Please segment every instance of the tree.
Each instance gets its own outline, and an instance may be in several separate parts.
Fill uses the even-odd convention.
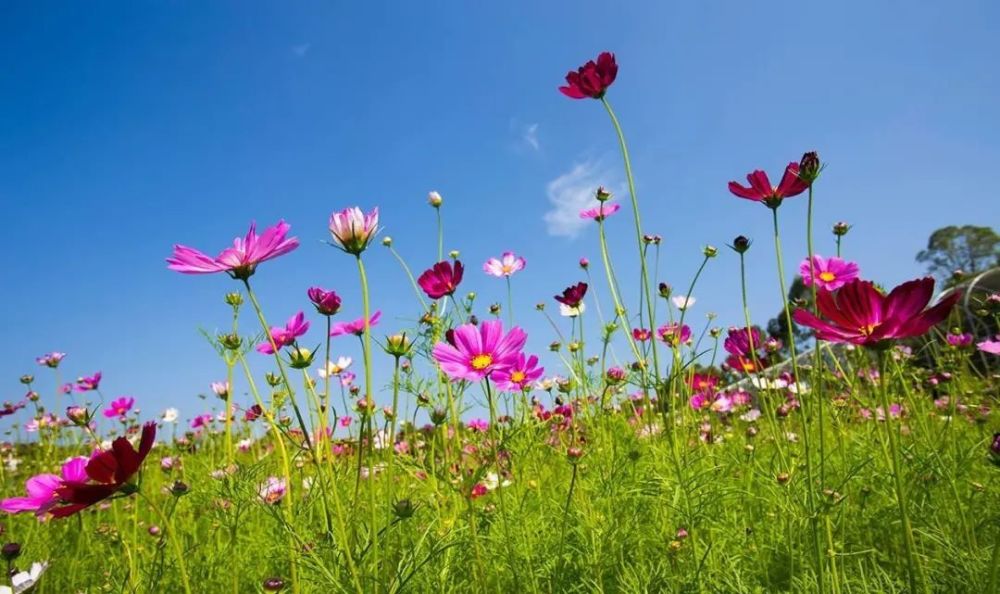
[[[928,274],[938,277],[947,287],[953,285],[961,275],[953,275],[957,271],[962,271],[966,276],[1000,265],[1000,236],[990,227],[980,227],[971,225],[959,226],[949,226],[938,229],[931,234],[926,249],[919,252],[916,257],[917,262],[927,263]]]

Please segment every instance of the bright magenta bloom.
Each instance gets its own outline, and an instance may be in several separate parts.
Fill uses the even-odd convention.
[[[834,291],[840,288],[846,283],[859,277],[859,266],[853,262],[849,262],[837,257],[824,258],[820,255],[814,254],[812,260],[812,268],[808,257],[800,264],[799,271],[805,286],[811,286],[814,280],[812,274],[815,273],[815,279],[817,288],[827,291]]]
[[[464,267],[460,261],[456,260],[453,267],[451,263],[447,261],[438,262],[421,274],[417,281],[419,285],[431,299],[437,299],[454,293],[461,282],[464,274]]]
[[[40,517],[44,515],[60,501],[56,491],[67,481],[74,481],[81,482],[86,480],[85,466],[89,460],[85,456],[69,459],[62,467],[61,476],[50,474],[41,474],[34,476],[26,481],[25,488],[28,496],[8,498],[0,502],[0,510],[12,514],[27,512],[31,512]]]
[[[103,413],[106,418],[124,418],[131,410],[135,403],[135,399],[131,397],[121,397],[112,401],[107,408],[104,409]]]
[[[925,309],[933,296],[934,280],[928,277],[903,283],[884,296],[870,281],[852,280],[835,293],[822,292],[817,295],[817,304],[819,311],[827,320],[822,319],[802,308],[795,310],[794,319],[797,323],[814,329],[818,338],[828,341],[841,343],[845,342],[868,347],[881,347],[886,345],[887,341],[923,335],[932,327],[945,319],[962,294],[956,291],[929,309]]]
[[[341,306],[341,299],[337,293],[333,290],[327,291],[319,287],[312,287],[307,290],[307,295],[316,308],[318,313],[325,316],[331,316],[336,314],[339,310]]]
[[[167,259],[169,269],[187,274],[203,274],[225,272],[234,278],[244,280],[252,276],[258,264],[293,251],[299,244],[297,238],[286,238],[290,226],[282,220],[272,227],[265,230],[259,237],[256,233],[255,223],[251,225],[245,238],[235,238],[233,247],[224,250],[214,259],[196,249],[181,245],[174,245],[174,255]]]
[[[370,213],[365,214],[356,206],[331,214],[329,221],[329,230],[334,241],[335,246],[350,254],[358,255],[365,250],[378,231],[379,213],[377,206]]]
[[[344,322],[336,323],[331,326],[330,336],[334,337],[347,334],[352,334],[360,336],[364,333],[364,318],[361,318],[350,322]],[[369,317],[369,328],[375,327],[378,323],[381,316],[381,312],[377,310]]]
[[[567,85],[558,88],[565,96],[576,99],[591,98],[598,99],[602,98],[607,90],[616,79],[618,69],[614,54],[609,52],[602,52],[595,63],[592,59],[575,71],[570,71],[566,76]]]
[[[481,381],[497,370],[508,370],[518,363],[518,358],[528,336],[518,327],[514,327],[505,336],[502,322],[498,320],[489,320],[481,323],[479,327],[473,324],[465,324],[458,327],[448,335],[449,341],[435,344],[432,353],[444,372],[453,380]]]
[[[285,323],[287,324],[283,327],[270,327],[270,334],[275,346],[280,348],[294,344],[297,338],[303,335],[308,331],[310,324],[305,320],[303,312],[299,312]],[[256,350],[261,353],[266,354],[274,354],[275,352],[270,341],[266,341],[257,346]]]
[[[523,353],[519,353],[515,361],[509,368],[497,370],[492,377],[500,390],[521,392],[530,387],[544,374],[544,368],[538,366],[538,358],[534,354],[526,358]]]
[[[102,373],[99,371],[88,377],[84,377],[78,378],[74,389],[78,392],[85,392],[99,389],[99,385],[102,378]]]
[[[645,342],[651,339],[652,334],[649,329],[641,328],[633,328],[632,333],[633,339],[640,342]]]
[[[488,274],[497,277],[509,277],[519,271],[524,269],[526,265],[526,261],[523,257],[517,256],[512,252],[504,252],[501,259],[493,258],[488,259],[483,266],[483,270]]]
[[[692,333],[690,327],[686,324],[682,326],[675,322],[664,325],[657,329],[657,333],[661,341],[665,342],[669,347],[676,347],[686,342],[691,339]]]
[[[596,206],[591,208],[585,209],[580,212],[580,218],[585,219],[592,219],[596,221],[601,221],[614,214],[620,210],[620,204],[613,202],[601,202]]]
[[[724,341],[724,349],[733,356],[750,358],[753,352],[759,351],[762,346],[762,342],[760,330],[756,327],[752,327],[748,333],[747,327],[734,327],[729,327],[727,337]]]
[[[798,195],[808,189],[808,185],[799,176],[799,163],[791,162],[786,168],[781,181],[777,187],[773,187],[766,173],[761,170],[756,170],[746,176],[750,187],[746,187],[734,181],[729,183],[729,190],[736,196],[753,201],[762,202],[771,208],[777,208],[783,199]]]

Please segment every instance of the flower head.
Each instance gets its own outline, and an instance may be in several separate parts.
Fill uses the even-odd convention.
[[[980,351],[996,355],[1000,355],[1000,339],[988,339],[977,343],[977,347]]]
[[[745,357],[749,358],[754,353],[760,350],[762,346],[761,333],[759,328],[753,327],[748,330],[746,327],[730,327],[728,330],[728,335],[723,344],[725,350],[732,355],[740,357]]]
[[[662,342],[673,348],[685,343],[691,339],[692,332],[689,326],[685,324],[681,325],[676,322],[672,322],[664,325],[657,329],[657,334]]]
[[[423,272],[417,280],[418,284],[431,299],[438,299],[453,294],[462,280],[464,273],[464,267],[460,261],[455,260],[454,267],[450,261],[442,261],[435,264],[429,269]]]
[[[377,207],[366,215],[357,207],[352,207],[331,214],[329,221],[329,230],[334,241],[335,246],[350,254],[359,255],[365,250],[378,231],[379,213]]]
[[[827,291],[835,291],[851,280],[858,278],[859,274],[859,266],[853,262],[849,262],[837,257],[825,258],[818,254],[813,254],[811,265],[808,257],[799,265],[799,272],[802,277],[805,286],[811,286],[815,280],[817,288]]]
[[[124,418],[131,410],[135,403],[135,399],[131,397],[121,397],[112,401],[103,411],[103,415],[107,418]]]
[[[579,215],[581,219],[591,219],[600,222],[619,211],[621,207],[617,202],[601,202],[596,206],[589,208],[580,211]]]
[[[517,256],[512,252],[503,252],[501,259],[491,258],[486,261],[483,266],[483,270],[488,274],[497,277],[510,277],[515,273],[525,268],[526,261],[523,257]]]
[[[275,504],[281,501],[287,492],[287,485],[284,479],[272,476],[268,478],[266,482],[261,485],[259,489],[259,495],[264,503],[271,504]]]
[[[539,366],[537,356],[533,355],[526,357],[523,353],[519,353],[510,367],[497,370],[492,377],[500,390],[520,392],[530,388],[544,373],[544,368]]]
[[[339,310],[341,306],[341,299],[337,293],[333,290],[327,291],[319,287],[312,287],[307,290],[308,297],[315,307],[318,313],[325,316],[331,316],[336,314]]]
[[[734,181],[729,183],[729,191],[739,197],[758,202],[762,202],[770,208],[777,208],[781,203],[783,199],[798,195],[808,189],[808,184],[799,177],[799,163],[792,162],[787,165],[780,183],[777,187],[772,186],[767,174],[761,170],[756,170],[747,175],[748,188]]]
[[[245,238],[236,238],[232,247],[224,249],[217,257],[212,258],[196,249],[181,245],[175,245],[173,256],[167,259],[169,269],[186,274],[203,274],[226,272],[234,278],[244,280],[249,278],[255,271],[258,264],[293,251],[299,244],[297,238],[286,238],[290,226],[282,220],[275,225],[266,229],[259,237],[256,233],[255,223],[251,225]]]
[[[99,371],[90,376],[78,378],[75,385],[74,390],[78,392],[84,392],[96,390],[98,389],[102,378],[102,373]]]
[[[614,54],[609,52],[602,52],[595,61],[591,60],[576,70],[568,72],[566,76],[566,85],[558,88],[565,96],[575,99],[591,98],[598,99],[602,98],[616,78],[618,69]]]
[[[56,491],[66,481],[86,481],[85,467],[88,461],[87,457],[78,457],[68,460],[62,467],[61,476],[50,474],[40,474],[32,477],[26,481],[25,488],[27,496],[4,499],[0,504],[0,510],[10,514],[26,512],[33,512],[39,517],[43,516],[53,507],[60,502]]]
[[[344,322],[336,323],[331,326],[330,335],[332,337],[348,334],[352,334],[360,337],[364,332],[365,328],[365,319],[361,318],[350,322]],[[375,327],[378,323],[382,313],[378,310],[368,318],[368,324],[369,328]]]
[[[52,352],[36,358],[36,362],[40,365],[52,368],[57,368],[62,360],[67,354],[60,352]]]
[[[527,335],[518,327],[512,328],[508,333],[504,334],[502,321],[496,320],[484,321],[478,326],[471,324],[465,324],[458,327],[450,334],[451,342],[440,342],[434,346],[432,353],[444,372],[453,380],[481,381],[497,370],[507,370],[518,362],[518,356],[526,341]]]
[[[298,337],[302,336],[308,331],[310,324],[305,320],[303,312],[299,312],[289,320],[284,327],[270,327],[270,340],[260,344],[256,348],[257,351],[264,354],[274,354],[276,348],[280,348],[293,345]]]
[[[888,341],[922,335],[935,325],[945,319],[953,306],[961,296],[960,292],[954,292],[930,308],[926,309],[933,295],[934,280],[928,277],[903,283],[885,295],[869,281],[853,280],[847,283],[837,293],[821,292],[817,295],[817,307],[826,320],[800,308],[795,311],[794,319],[797,323],[814,329],[818,338],[827,341],[873,347],[884,346]]]
[[[693,306],[696,302],[696,298],[692,296],[682,295],[677,295],[671,298],[674,305],[678,310],[683,311]]]
[[[570,286],[563,291],[561,295],[553,296],[556,301],[568,307],[575,308],[580,306],[588,288],[588,283],[580,282],[575,285]]]

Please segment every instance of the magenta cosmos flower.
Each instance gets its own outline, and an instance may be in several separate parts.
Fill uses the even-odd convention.
[[[32,477],[26,481],[25,488],[27,496],[4,499],[0,504],[0,510],[10,514],[31,512],[39,517],[43,516],[52,508],[60,502],[57,491],[67,481],[82,482],[87,480],[85,468],[89,458],[83,457],[75,457],[63,464],[60,476],[52,474],[40,474]]]
[[[521,392],[531,387],[544,373],[544,368],[538,365],[538,357],[534,355],[527,357],[520,352],[513,364],[509,367],[496,370],[492,377],[500,390]]]
[[[761,170],[756,170],[746,176],[750,187],[743,186],[735,181],[729,183],[729,191],[739,197],[750,200],[763,203],[771,208],[777,208],[781,203],[783,199],[798,195],[808,189],[808,184],[799,177],[799,163],[792,162],[788,164],[782,177],[780,184],[776,187],[772,186],[767,174]]]
[[[503,252],[501,259],[491,258],[486,261],[483,266],[483,270],[488,274],[497,277],[509,277],[519,271],[524,269],[526,265],[526,261],[523,257],[517,256],[512,252]]]
[[[308,331],[310,324],[305,320],[303,312],[299,312],[287,321],[285,327],[271,327],[270,330],[271,341],[267,341],[257,346],[256,350],[261,353],[270,355],[275,353],[275,347],[280,348],[293,345],[298,337],[302,336]],[[274,344],[272,347],[272,340]]]
[[[266,229],[259,237],[256,233],[255,223],[251,225],[245,238],[235,238],[233,246],[224,250],[216,257],[212,258],[196,249],[181,245],[175,245],[173,256],[167,259],[169,269],[186,274],[204,274],[225,272],[235,279],[245,280],[253,275],[258,264],[293,251],[299,245],[298,238],[286,238],[290,226],[282,220],[275,225]]]
[[[448,334],[449,342],[440,342],[434,346],[432,353],[444,373],[454,380],[480,381],[497,370],[508,370],[518,362],[518,356],[526,341],[527,335],[518,327],[513,328],[505,335],[502,322],[498,320],[484,321],[479,327],[473,324],[461,325]]]
[[[418,279],[418,284],[431,299],[438,299],[454,293],[461,282],[464,274],[464,267],[460,261],[456,260],[453,265],[447,261],[438,262],[429,269],[423,272]]]
[[[337,293],[333,290],[327,291],[319,287],[312,287],[307,290],[308,297],[315,307],[318,313],[325,316],[331,316],[336,314],[339,310],[341,306],[341,299]]]
[[[689,326],[685,324],[681,326],[679,323],[673,322],[664,325],[657,329],[657,333],[661,341],[673,348],[685,343],[691,339],[692,332]]]
[[[350,254],[359,255],[365,250],[378,231],[379,212],[377,207],[367,214],[363,213],[359,207],[353,207],[331,214],[329,221],[329,230],[334,242],[334,246]]]
[[[329,336],[334,337],[349,334],[360,336],[364,333],[365,319],[361,318],[350,322],[343,322],[332,324]],[[369,328],[375,327],[378,323],[382,313],[378,310],[368,318]]]
[[[825,258],[815,253],[812,258],[812,267],[808,257],[799,265],[799,271],[805,286],[811,286],[815,280],[817,288],[828,291],[834,291],[840,288],[846,283],[859,277],[859,268],[856,263],[846,261],[838,257]]]
[[[568,72],[566,76],[566,85],[558,88],[565,96],[575,99],[591,98],[601,99],[616,78],[618,69],[614,54],[609,52],[602,52],[595,61],[591,60],[576,70]]]
[[[78,378],[76,382],[75,391],[80,392],[84,392],[96,390],[98,389],[102,378],[102,374],[99,370],[91,376]]]
[[[932,327],[946,318],[962,293],[956,291],[932,307],[926,309],[933,295],[934,280],[928,277],[902,283],[885,296],[871,281],[852,280],[835,293],[822,292],[817,295],[817,308],[826,319],[821,319],[810,312],[800,308],[795,311],[794,319],[797,323],[814,329],[818,338],[831,342],[848,343],[870,347],[885,347],[888,341],[923,335]]]
[[[620,210],[620,204],[613,202],[600,202],[597,206],[582,210],[579,214],[580,218],[585,219],[591,219],[599,222],[614,214]]]
[[[135,403],[135,399],[131,397],[121,397],[112,401],[103,411],[103,415],[107,418],[124,418],[131,410]]]

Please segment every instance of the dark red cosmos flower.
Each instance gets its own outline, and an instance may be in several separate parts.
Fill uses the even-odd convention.
[[[601,99],[607,90],[615,80],[618,69],[614,54],[609,52],[602,52],[595,63],[592,59],[575,71],[570,71],[566,76],[567,85],[559,88],[562,93],[568,97],[576,99],[590,98]]]
[[[143,427],[138,451],[134,449],[126,437],[119,437],[112,442],[111,449],[94,453],[86,464],[85,471],[89,481],[66,481],[55,491],[62,504],[50,510],[53,517],[66,517],[74,514],[111,496],[121,490],[134,491],[135,487],[128,482],[137,473],[152,447],[156,437],[156,423],[148,422]]]
[[[956,291],[932,307],[927,308],[933,295],[934,280],[929,277],[906,282],[896,287],[886,296],[872,282],[853,279],[834,293],[824,291],[817,294],[817,308],[826,320],[820,318],[802,308],[795,310],[794,319],[797,323],[814,329],[819,339],[837,343],[850,343],[862,346],[881,348],[893,340],[921,336],[946,318],[954,305],[961,298],[961,291]]]
[[[255,421],[263,415],[263,411],[262,407],[258,404],[254,404],[244,412],[244,421],[251,422]]]
[[[580,282],[575,285],[566,288],[561,295],[554,296],[555,300],[571,308],[579,307],[588,289],[588,283]]]
[[[336,314],[339,310],[341,306],[341,299],[334,290],[327,291],[319,287],[312,287],[307,290],[307,295],[319,314],[326,316],[331,316]]]
[[[439,262],[423,273],[418,279],[418,284],[431,299],[437,299],[454,293],[462,280],[464,272],[464,268],[461,262],[456,260],[453,268],[451,263],[447,261]]]
[[[770,208],[777,208],[781,203],[783,199],[798,195],[808,189],[808,185],[799,175],[799,163],[791,162],[786,168],[780,183],[777,187],[773,187],[766,173],[761,170],[756,170],[746,176],[750,187],[743,186],[735,181],[729,182],[729,191],[739,197],[753,201],[762,202]]]

